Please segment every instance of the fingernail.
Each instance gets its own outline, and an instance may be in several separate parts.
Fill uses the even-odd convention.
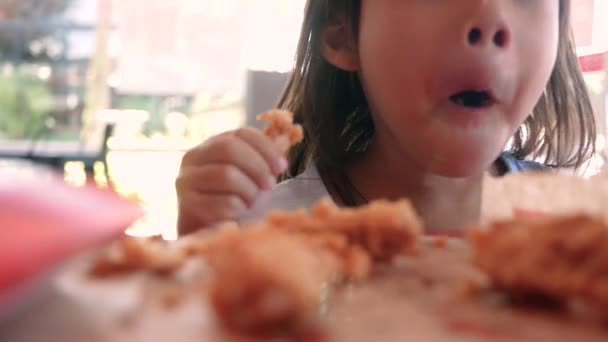
[[[284,158],[280,158],[277,163],[277,167],[278,173],[281,173],[287,170],[288,166],[288,161]]]

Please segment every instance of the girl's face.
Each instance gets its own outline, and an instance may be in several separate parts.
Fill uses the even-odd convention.
[[[412,163],[434,174],[453,177],[462,177],[480,174],[491,164],[539,100],[552,72],[556,59],[559,35],[559,0],[362,0],[360,23],[356,53],[356,65],[376,127],[376,147],[388,148],[399,153]]]

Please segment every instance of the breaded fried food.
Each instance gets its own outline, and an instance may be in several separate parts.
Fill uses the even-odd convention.
[[[176,245],[169,245],[164,241],[127,238],[112,246],[111,251],[97,260],[90,273],[97,276],[113,276],[137,271],[168,274],[181,266],[187,258],[205,258],[212,273],[207,284],[200,283],[220,322],[232,331],[248,334],[265,333],[273,335],[282,332],[295,333],[308,330],[318,325],[323,301],[328,299],[328,294],[350,280],[360,281],[368,277],[375,262],[389,262],[398,255],[413,251],[423,226],[408,201],[394,203],[382,201],[352,209],[342,209],[327,201],[322,201],[309,211],[303,210],[294,213],[276,212],[268,215],[265,221],[243,227],[231,223],[204,237],[191,236]],[[174,298],[174,293],[169,293],[169,306]]]
[[[320,302],[324,296],[324,289],[334,282],[341,268],[337,257],[317,244],[299,236],[276,230],[252,227],[241,232],[225,231],[214,240],[208,250],[208,260],[214,272],[210,289],[211,302],[221,322],[229,329],[243,333],[273,333],[288,332],[293,333],[307,328],[318,323]]]
[[[373,262],[369,254],[362,248],[356,245],[350,244],[345,236],[337,234],[322,234],[320,235],[313,234],[301,236],[325,251],[331,253],[339,262],[340,267],[339,271],[336,275],[336,281],[346,280],[359,281],[366,279],[369,275],[371,271]]]
[[[374,261],[389,262],[396,256],[405,252],[410,252],[415,249],[418,239],[423,229],[423,224],[410,202],[406,200],[396,202],[382,201],[376,201],[358,208],[338,208],[330,200],[322,200],[308,212],[303,210],[290,213],[274,211],[267,216],[267,223],[279,229],[285,229],[290,231],[316,235],[337,234],[346,237],[349,244],[358,246],[368,253]]]
[[[292,112],[281,110],[272,110],[263,113],[258,116],[258,119],[269,123],[264,130],[264,134],[273,140],[282,152],[285,153],[294,145],[302,141],[304,136],[302,127],[298,124],[294,124],[293,119],[294,116]]]
[[[566,301],[570,299],[581,299],[589,303],[608,305],[608,226],[603,220],[584,215],[566,217],[526,218],[492,224],[487,231],[475,230],[470,235],[473,248],[473,263],[488,276],[493,287],[515,295],[539,295],[559,301]]]
[[[186,255],[183,250],[169,247],[166,241],[153,238],[145,239],[125,236],[125,237],[113,244],[110,249],[98,257],[90,270],[90,275],[94,277],[109,277],[127,274],[139,271],[147,271],[159,274],[171,274],[183,264]]]
[[[275,331],[279,330],[294,331],[314,323],[316,319],[324,289],[331,289],[348,280],[363,280],[370,274],[373,261],[390,261],[397,255],[414,249],[422,225],[408,202],[377,202],[355,209],[340,209],[328,201],[323,201],[309,211],[301,210],[294,213],[276,212],[268,215],[264,222],[244,227],[239,231],[230,226],[206,244],[204,250],[215,273],[211,293],[212,303],[221,320],[230,328],[242,332]]]

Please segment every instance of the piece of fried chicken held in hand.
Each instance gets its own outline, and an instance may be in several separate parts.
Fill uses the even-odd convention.
[[[279,149],[281,151],[285,154],[294,145],[302,141],[304,136],[302,127],[298,124],[294,124],[293,119],[294,115],[292,112],[280,110],[273,110],[262,113],[258,117],[257,119],[268,122],[268,124],[263,131],[266,136],[273,140]]]

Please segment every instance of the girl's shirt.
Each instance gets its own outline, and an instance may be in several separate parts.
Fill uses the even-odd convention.
[[[240,218],[241,222],[245,223],[261,219],[270,210],[276,209],[281,210],[291,211],[303,208],[310,208],[318,201],[325,198],[330,198],[329,193],[322,180],[314,164],[310,164],[304,172],[295,177],[277,184],[266,196],[270,197],[262,200]],[[499,166],[503,168],[504,173],[510,173],[526,171],[540,171],[547,170],[546,166],[535,162],[516,159],[515,157],[508,153],[503,153],[498,160]]]

